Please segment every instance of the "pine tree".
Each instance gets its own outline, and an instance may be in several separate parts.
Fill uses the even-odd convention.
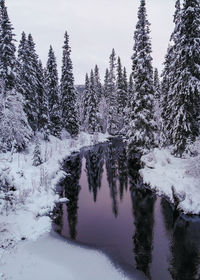
[[[183,4],[183,9],[178,18],[180,19],[180,24],[176,22],[176,31],[173,35],[175,46],[176,54],[172,72],[174,78],[170,84],[169,91],[171,99],[169,105],[174,110],[171,110],[167,120],[167,137],[168,135],[174,148],[174,153],[179,156],[182,156],[183,152],[187,149],[187,145],[193,142],[199,133],[198,121],[200,110],[200,28],[199,30],[200,22],[200,4],[198,0],[185,0]]]
[[[154,92],[154,97],[159,100],[160,100],[160,96],[161,92],[159,91],[161,91],[160,86],[160,82],[159,77],[158,70],[159,69],[155,68],[154,73],[154,90],[155,94]]]
[[[158,137],[160,141],[160,134],[162,125],[161,120],[161,101],[160,103],[161,97],[161,89],[159,77],[158,70],[159,69],[155,68],[154,73],[154,105],[155,117],[158,129],[159,137]]]
[[[127,93],[127,101],[126,106],[124,112],[125,117],[124,124],[124,128],[122,130],[122,134],[128,135],[127,134],[129,129],[129,125],[131,113],[131,108],[134,107],[134,104],[131,103],[131,100],[134,100],[134,94],[135,90],[133,80],[133,76],[134,75],[130,74],[128,86]]]
[[[48,58],[46,70],[46,80],[45,78],[46,84],[46,93],[48,97],[49,115],[50,129],[50,133],[55,136],[60,138],[61,128],[61,117],[60,106],[59,93],[58,76],[56,58],[52,47],[51,45],[49,50],[48,57]]]
[[[20,40],[18,48],[18,54],[16,64],[16,82],[15,86],[18,92],[22,94],[23,97],[25,97],[26,93],[26,81],[25,77],[27,60],[27,52],[26,54],[27,48],[27,40],[25,32],[22,32],[21,40]]]
[[[170,130],[171,124],[170,116],[171,116],[173,108],[171,107],[170,103],[172,99],[172,92],[170,91],[170,87],[173,83],[174,79],[175,79],[174,72],[177,67],[176,68],[174,62],[176,58],[176,56],[177,50],[176,50],[178,42],[180,39],[180,35],[181,15],[181,11],[180,0],[176,0],[175,7],[174,21],[175,27],[170,39],[170,44],[167,50],[167,55],[166,53],[164,65],[165,65],[162,75],[162,81],[161,86],[162,96],[160,97],[160,101],[162,109],[161,115],[162,117],[162,122],[161,141],[163,146],[170,145],[172,142],[172,136],[167,132]]]
[[[78,135],[79,129],[79,125],[77,109],[77,100],[76,92],[74,86],[74,82],[72,62],[70,56],[71,50],[69,46],[69,37],[66,31],[65,35],[65,39],[63,49],[62,71],[61,82],[61,87],[62,109],[62,122],[64,128],[69,132],[72,137],[76,137]]]
[[[102,87],[99,73],[99,69],[97,65],[95,65],[94,74],[94,83],[97,99],[98,97],[98,102],[100,102],[102,95]]]
[[[45,79],[43,67],[41,61],[39,61],[38,66],[37,77],[37,81],[38,105],[38,130],[42,132],[44,136],[44,139],[48,140],[48,135],[50,134],[49,127],[49,109],[48,104],[47,91],[45,85]]]
[[[31,34],[28,35],[28,39],[27,40],[24,31],[22,34],[22,38],[20,42],[18,51],[17,68],[17,83],[16,87],[18,91],[22,94],[24,101],[24,110],[28,118],[28,121],[34,132],[38,129],[38,117],[39,113],[38,108],[38,75],[37,77],[38,69],[38,57],[35,50],[35,44],[33,38]]]
[[[117,66],[117,88],[118,110],[118,114],[121,116],[123,114],[124,102],[124,86],[123,73],[121,61],[120,57],[118,57]]]
[[[108,86],[109,75],[109,71],[110,70],[106,69],[104,81],[104,88],[103,92],[104,90],[104,95],[106,99],[107,99],[109,95],[109,93],[108,89],[109,91]]]
[[[124,67],[123,72],[123,87],[126,94],[126,98],[125,103],[127,103],[127,99],[128,87],[127,74],[126,67]]]
[[[98,100],[95,89],[94,74],[93,70],[91,70],[90,78],[89,91],[88,106],[88,110],[87,108],[88,113],[87,120],[88,120],[87,127],[87,131],[92,134],[96,132],[99,132],[99,128],[98,111]]]
[[[34,150],[33,155],[33,166],[38,166],[42,164],[41,152],[39,140],[37,137]]]
[[[16,61],[15,54],[16,49],[14,43],[14,39],[13,28],[9,19],[7,11],[7,7],[5,5],[5,0],[1,0],[0,3],[0,78],[2,81],[2,93],[4,94],[8,91],[12,90],[14,88],[15,84],[15,74],[14,70]]]
[[[138,20],[134,37],[135,42],[133,50],[134,52],[132,57],[133,65],[133,75],[135,87],[135,92],[131,100],[131,105],[130,126],[127,134],[128,140],[129,151],[136,150],[140,150],[150,149],[155,146],[155,140],[156,124],[154,120],[153,107],[153,96],[154,92],[153,85],[153,72],[152,65],[151,48],[149,23],[147,19],[146,7],[145,0],[141,0],[139,9],[138,14]]]
[[[82,105],[83,109],[82,112],[82,125],[85,132],[86,130],[86,129],[88,121],[88,113],[89,101],[90,87],[90,83],[89,79],[88,74],[86,74],[85,81],[85,89],[83,94]]]
[[[107,128],[108,132],[112,135],[117,135],[119,132],[119,122],[118,107],[117,94],[116,77],[115,73],[116,69],[116,56],[114,48],[110,56],[109,69],[109,73],[107,86],[108,94],[108,123]]]

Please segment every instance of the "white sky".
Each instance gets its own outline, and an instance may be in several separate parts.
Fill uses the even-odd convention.
[[[133,36],[137,19],[137,11],[140,0],[6,0],[9,16],[14,28],[17,40],[20,41],[22,30],[27,33],[32,33],[36,46],[36,50],[45,66],[50,43],[56,54],[59,71],[60,72],[62,56],[62,49],[64,38],[64,33],[66,29],[70,37],[70,43],[72,50],[72,58],[74,69],[75,83],[80,84],[84,83],[86,73],[97,64],[99,66],[102,80],[104,79],[105,70],[108,65],[108,59],[112,49],[114,47],[117,54],[121,57],[123,65],[127,67],[128,73],[131,71],[131,59],[133,43]],[[153,65],[161,71],[170,36],[173,29],[174,0],[147,0],[147,8],[148,18],[151,24],[151,30],[153,53],[154,60]]]

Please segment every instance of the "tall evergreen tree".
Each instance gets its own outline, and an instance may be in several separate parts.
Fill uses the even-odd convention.
[[[155,68],[154,73],[154,97],[159,100],[160,100],[160,96],[161,92],[159,91],[161,91],[160,87],[160,83],[158,70],[159,69]]]
[[[200,22],[200,4],[198,0],[184,0],[182,12],[176,16],[180,19],[180,23],[176,23],[176,32],[172,34],[174,39],[176,55],[173,64],[172,74],[174,78],[170,84],[168,97],[170,97],[169,107],[173,108],[168,116],[167,122],[167,137],[169,137],[174,148],[174,153],[179,156],[182,156],[183,152],[187,149],[187,145],[193,142],[199,133],[199,129],[198,120],[200,112],[200,28],[199,30]]]
[[[84,130],[86,130],[87,123],[88,121],[87,117],[88,117],[89,98],[90,90],[90,83],[89,79],[88,74],[86,74],[85,81],[85,89],[83,93],[82,106],[83,107],[82,112],[82,125]]]
[[[101,99],[102,95],[102,87],[99,73],[99,69],[97,65],[95,65],[94,72],[94,82],[96,94],[96,95],[98,99],[98,103]]]
[[[38,127],[38,117],[39,113],[38,106],[38,91],[39,87],[38,76],[39,67],[38,61],[38,57],[35,50],[35,44],[31,34],[28,35],[28,39],[27,40],[25,34],[23,31],[21,40],[19,46],[18,51],[17,68],[16,66],[17,72],[16,87],[19,92],[23,95],[24,103],[24,110],[28,118],[28,121],[33,131],[36,131]]]
[[[104,80],[104,95],[106,98],[107,99],[109,95],[108,89],[109,91],[108,86],[109,75],[109,71],[110,70],[106,69]]]
[[[178,42],[180,38],[181,13],[181,11],[180,0],[176,0],[175,7],[174,22],[174,26],[175,24],[174,30],[170,38],[170,44],[167,50],[167,55],[166,53],[164,65],[165,65],[162,75],[162,81],[161,85],[162,95],[160,98],[160,102],[162,107],[161,117],[162,115],[162,123],[161,140],[162,144],[167,145],[171,144],[172,142],[172,136],[169,135],[168,131],[170,130],[171,124],[170,117],[172,113],[173,108],[169,105],[171,101],[172,97],[172,94],[170,90],[170,85],[172,84],[175,78],[174,74],[175,68],[174,60],[175,62],[176,54],[177,50],[176,50]]]
[[[43,63],[39,60],[38,66],[37,77],[37,82],[38,104],[38,130],[40,130],[44,135],[44,139],[48,140],[48,135],[50,134],[49,127],[49,110],[47,94],[46,86],[45,81],[45,77],[44,70],[42,64]]]
[[[129,128],[129,124],[131,116],[131,111],[133,106],[134,108],[134,104],[131,103],[131,100],[134,100],[134,96],[133,96],[135,91],[133,79],[133,76],[131,72],[129,79],[128,87],[127,92],[127,99],[126,106],[124,112],[125,117],[124,124],[124,128],[122,129],[122,133],[126,135],[127,135]]]
[[[98,111],[98,100],[95,89],[94,74],[93,70],[91,70],[90,79],[89,93],[88,104],[88,112],[87,121],[88,119],[87,128],[88,132],[91,133],[99,132],[99,128]]]
[[[126,67],[124,67],[123,70],[123,87],[126,94],[126,99],[127,99],[128,88],[127,73]],[[125,104],[127,101],[127,100],[125,100]]]
[[[109,105],[108,112],[108,124],[107,128],[108,132],[112,135],[117,135],[119,132],[118,106],[117,95],[116,76],[115,71],[116,73],[116,56],[114,48],[110,56],[109,69],[109,73],[107,86],[108,94],[108,107]]]
[[[22,95],[25,99],[26,91],[26,78],[25,80],[26,74],[27,56],[27,52],[26,54],[27,48],[27,40],[25,32],[22,32],[21,40],[20,40],[18,48],[18,54],[16,64],[16,84],[15,86],[18,92],[22,94]]]
[[[9,19],[8,13],[7,12],[7,8],[5,5],[5,0],[1,0],[0,3],[0,78],[2,82],[2,88],[1,92],[4,94],[8,91],[12,90],[14,88],[15,84],[15,71],[14,71],[16,59],[15,57],[15,53],[16,49],[14,43],[14,39],[13,28]]]
[[[138,14],[138,21],[136,26],[136,30],[134,36],[135,43],[133,48],[134,52],[132,57],[133,65],[133,75],[135,87],[135,92],[133,96],[134,100],[131,100],[131,107],[130,126],[127,135],[129,139],[128,145],[129,145],[129,151],[137,149],[140,150],[145,149],[149,149],[155,146],[155,140],[156,124],[154,120],[153,107],[153,96],[154,92],[153,85],[153,72],[152,65],[151,48],[149,22],[147,19],[146,7],[145,0],[141,0],[139,9]]]
[[[77,108],[77,96],[74,86],[73,68],[71,59],[70,55],[71,53],[71,49],[69,45],[69,37],[66,31],[64,38],[65,36],[65,39],[63,49],[62,71],[61,82],[61,87],[62,109],[62,121],[63,126],[70,134],[73,137],[77,136],[79,131],[79,124]]]
[[[117,88],[117,94],[118,104],[117,102],[118,106],[118,113],[121,117],[123,113],[124,103],[124,98],[125,94],[124,90],[124,86],[123,73],[121,61],[120,57],[118,57],[117,64],[117,84],[116,82]]]
[[[162,126],[161,117],[161,90],[159,77],[158,70],[159,69],[155,68],[154,73],[154,82],[153,80],[154,86],[154,105],[155,117],[158,129],[159,138],[158,141],[160,141],[160,134]]]
[[[55,136],[60,137],[61,129],[61,117],[60,106],[59,93],[58,76],[56,58],[52,47],[51,45],[49,50],[48,57],[48,58],[46,70],[46,93],[48,97],[49,114],[50,126],[50,133]]]

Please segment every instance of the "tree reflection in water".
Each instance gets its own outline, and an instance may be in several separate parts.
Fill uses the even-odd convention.
[[[150,265],[152,261],[153,239],[154,212],[154,205],[156,197],[150,190],[146,189],[144,185],[141,177],[139,174],[139,169],[141,168],[139,158],[136,157],[129,160],[130,189],[132,201],[132,206],[134,219],[135,229],[135,233],[133,237],[135,258],[136,264],[137,269],[143,271],[148,278],[151,279],[150,270]]]
[[[125,144],[114,139],[109,143],[100,145],[84,150],[80,153],[73,154],[63,162],[62,168],[67,174],[60,184],[61,196],[69,199],[69,203],[57,205],[54,211],[54,223],[56,231],[62,235],[89,245],[102,247],[124,263],[133,267],[134,259],[136,268],[144,273],[148,279],[157,280],[155,276],[155,271],[160,265],[165,264],[159,269],[163,274],[163,279],[172,280],[200,280],[200,218],[189,218],[182,215],[175,209],[163,198],[160,205],[160,198],[156,204],[156,212],[154,209],[156,197],[143,182],[142,178],[139,173],[141,166],[139,154],[135,154],[134,158],[127,160],[127,156]],[[163,240],[167,247],[167,250],[159,252],[160,244],[153,236],[154,228],[158,238],[161,232],[159,228],[162,228],[163,221],[167,234],[162,236]],[[82,158],[83,154],[85,158],[84,165],[82,169],[83,173],[81,175]],[[163,254],[166,261],[161,263],[158,258],[163,258]],[[79,225],[78,222],[78,203],[80,207],[79,214]],[[89,199],[91,196],[91,192],[95,203]],[[168,258],[169,248],[172,255]],[[130,189],[130,196],[128,190],[128,185]]]
[[[78,211],[78,199],[80,188],[79,182],[81,174],[81,166],[82,156],[79,154],[72,154],[72,155],[63,161],[62,168],[65,171],[67,175],[61,182],[60,184],[63,188],[63,197],[68,197],[69,201],[64,209],[62,206],[63,210],[67,208],[68,218],[69,232],[71,239],[76,239],[77,234],[76,227],[78,219],[77,213]],[[62,223],[60,226],[63,227]],[[62,211],[61,214],[62,216]]]
[[[88,184],[89,190],[93,192],[93,197],[95,203],[97,199],[97,193],[99,189],[100,191],[102,177],[104,161],[104,150],[102,146],[96,146],[92,149],[91,149],[85,153],[86,163],[86,171],[88,180]]]
[[[200,259],[200,220],[196,217],[190,218],[183,215],[182,214],[178,215],[176,210],[165,200],[162,201],[162,209],[165,219],[166,229],[170,232],[172,236],[171,245],[171,257],[169,270],[173,280],[195,280],[200,279],[200,273],[199,269]]]

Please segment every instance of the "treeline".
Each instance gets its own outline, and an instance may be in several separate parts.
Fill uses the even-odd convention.
[[[9,19],[5,4],[5,0],[1,0],[0,5],[0,82],[1,86],[0,103],[0,142],[2,151],[10,150],[14,148],[18,150],[25,148],[33,135],[38,131],[42,133],[46,140],[50,134],[60,138],[64,128],[71,137],[77,137],[79,130],[79,117],[77,105],[77,93],[74,86],[73,68],[70,56],[71,52],[69,44],[69,37],[66,31],[64,36],[63,55],[62,64],[61,79],[59,83],[56,59],[52,46],[50,46],[46,67],[44,68],[36,52],[33,38],[31,34],[26,35],[23,31],[16,56],[15,38],[12,25]]]
[[[128,77],[126,68],[122,66],[121,60],[113,49],[109,59],[109,64],[103,83],[101,81],[97,64],[85,78],[85,86],[83,94],[78,94],[74,86],[73,67],[70,55],[69,37],[66,31],[64,38],[61,78],[59,82],[55,53],[50,46],[46,67],[43,67],[35,50],[35,44],[31,34],[27,35],[23,32],[16,57],[16,50],[13,29],[8,16],[4,0],[0,1],[0,80],[1,84],[0,123],[1,150],[6,150],[14,148],[23,149],[34,134],[39,131],[47,139],[50,134],[60,138],[64,130],[71,137],[76,137],[81,130],[93,134],[99,132],[107,132],[112,135],[123,135],[127,138],[130,151],[140,150],[144,151],[160,145],[173,147],[173,152],[180,157],[196,139],[199,135],[200,87],[200,2],[196,0],[184,0],[181,7],[180,0],[176,0],[174,19],[175,27],[170,39],[170,43],[165,60],[161,83],[157,69],[153,70],[151,53],[150,24],[148,20],[145,0],[141,0],[138,12],[138,19],[134,36],[134,42],[132,60],[132,72]]]

